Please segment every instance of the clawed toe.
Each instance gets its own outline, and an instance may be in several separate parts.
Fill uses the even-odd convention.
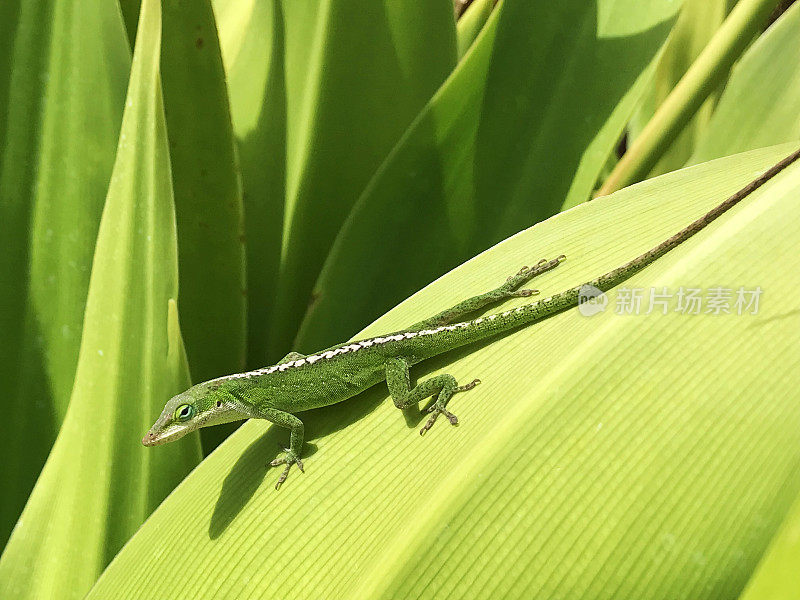
[[[519,297],[528,297],[539,293],[539,289],[522,289],[516,291],[509,294],[510,296]]]
[[[441,407],[434,404],[426,410],[427,413],[431,413],[431,415],[426,423],[420,431],[420,435],[423,435],[432,428],[440,414],[445,416],[452,426],[458,426],[458,418],[452,413]]]
[[[304,467],[303,463],[298,456],[294,453],[287,449],[285,456],[275,459],[270,462],[270,466],[278,466],[284,464],[286,465],[275,486],[276,491],[285,482],[289,474],[292,465],[296,464],[300,471],[304,473]]]
[[[532,267],[524,266],[514,275],[507,278],[506,283],[500,289],[504,297],[525,297],[538,293],[538,290],[522,290],[514,291],[514,288],[531,279],[554,268],[564,260],[566,256],[562,254],[554,259],[541,259]]]
[[[471,390],[472,389],[481,383],[481,380],[476,378],[469,383],[462,386],[457,387],[454,391],[454,393],[457,393]]]

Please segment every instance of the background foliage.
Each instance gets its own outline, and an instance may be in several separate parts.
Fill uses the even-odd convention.
[[[436,431],[421,443],[376,388],[349,403],[309,414],[308,474],[294,474],[281,494],[272,493],[268,462],[285,432],[250,422],[200,465],[199,437],[151,450],[138,442],[168,396],[193,382],[275,361],[292,349],[307,352],[349,337],[432,280],[491,247],[364,330],[394,329],[502,280],[522,264],[565,252],[571,259],[536,286],[556,291],[619,264],[677,230],[793,149],[800,134],[800,48],[800,4],[770,0],[567,0],[556,3],[478,0],[456,21],[451,0],[351,3],[340,0],[126,0],[103,2],[9,0],[0,5],[0,381],[5,391],[4,486],[0,509],[0,595],[4,598],[84,598],[97,598],[297,596],[405,597],[558,595],[566,597],[800,597],[795,580],[800,447],[797,441],[796,362],[797,208],[800,168],[791,168],[716,227],[636,277],[638,286],[762,285],[770,302],[756,318],[583,318],[570,312],[475,351],[446,356],[419,370],[491,381],[458,402],[463,427]],[[659,177],[586,205],[595,190],[612,180],[627,145]],[[701,107],[644,151],[635,145],[670,103]],[[676,84],[699,65],[711,73],[691,98]],[[232,431],[223,428],[202,432],[206,455]],[[177,569],[191,555],[193,569]]]

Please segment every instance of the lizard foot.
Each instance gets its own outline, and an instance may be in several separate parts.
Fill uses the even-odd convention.
[[[433,405],[426,410],[427,413],[432,413],[427,422],[420,431],[420,435],[424,435],[427,431],[431,429],[436,421],[440,414],[446,416],[451,425],[458,426],[458,418],[444,407],[438,406],[438,403]]]
[[[458,421],[457,417],[446,409],[446,403],[453,394],[470,390],[482,382],[478,379],[474,379],[472,382],[455,388],[447,399],[440,398],[424,412],[431,414],[425,425],[420,431],[420,435],[424,435],[427,431],[431,429],[439,416],[443,415],[447,418],[451,425],[458,426]]]
[[[552,260],[542,259],[532,267],[523,267],[514,275],[508,277],[505,284],[501,286],[500,291],[503,297],[525,297],[539,292],[538,290],[522,289],[517,289],[523,284],[531,279],[556,267],[567,257],[563,254]]]
[[[298,456],[295,453],[288,449],[284,449],[285,453],[283,457],[275,459],[269,463],[272,466],[278,466],[282,464],[286,465],[275,486],[276,490],[284,483],[288,476],[290,469],[293,464],[297,464],[297,465],[301,472],[304,472],[304,467],[302,462]]]

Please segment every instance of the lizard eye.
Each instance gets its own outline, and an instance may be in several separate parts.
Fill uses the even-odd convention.
[[[189,404],[184,404],[179,406],[176,410],[174,414],[175,419],[179,421],[183,422],[187,421],[193,417],[195,412],[193,405]]]

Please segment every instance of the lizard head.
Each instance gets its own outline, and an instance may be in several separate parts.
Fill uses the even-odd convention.
[[[158,418],[142,440],[144,446],[153,446],[176,440],[202,427],[235,421],[247,418],[239,409],[235,396],[213,381],[196,385],[172,398],[167,402]]]

